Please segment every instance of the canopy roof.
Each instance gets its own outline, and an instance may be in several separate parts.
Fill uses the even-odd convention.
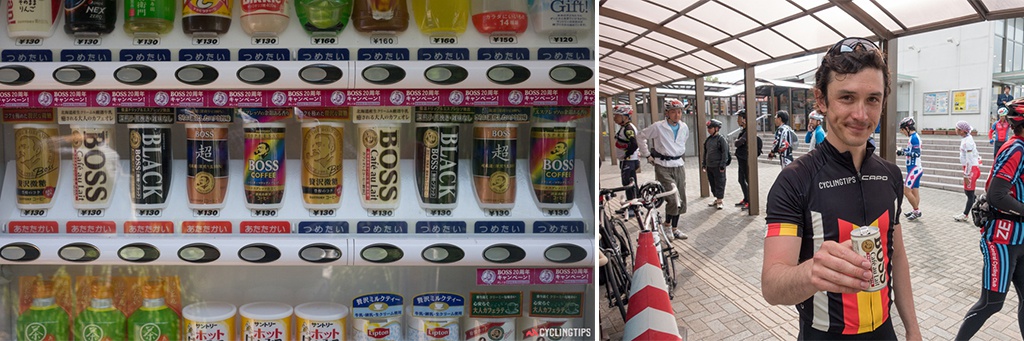
[[[1024,0],[601,0],[599,33],[600,77],[600,92],[604,96],[781,60],[824,51],[843,37],[865,37],[875,41],[983,21],[1024,16]]]

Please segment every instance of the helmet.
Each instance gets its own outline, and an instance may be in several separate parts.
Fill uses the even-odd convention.
[[[820,121],[818,122],[823,121],[824,118],[825,117],[816,111],[812,111],[809,115],[809,118],[815,120]]]
[[[903,119],[902,119],[899,125],[899,129],[917,130],[916,129],[916,125],[915,120],[911,117],[907,117]]]
[[[721,128],[722,126],[722,122],[716,119],[712,119],[706,122],[706,126],[709,128]]]
[[[964,121],[961,120],[956,123],[955,127],[959,130],[969,133],[972,131],[972,128],[968,122]]]
[[[998,116],[1005,116],[1008,114],[1008,110],[1004,107],[1001,107],[997,110]]]
[[[664,198],[655,198],[655,196],[664,192],[664,188],[661,183],[657,182],[648,182],[640,187],[639,196],[644,202],[652,203],[654,208],[660,207],[663,202],[664,202]]]
[[[681,100],[675,99],[666,99],[664,103],[665,108],[663,109],[667,111],[674,109],[681,109],[685,106],[684,105]]]
[[[1024,98],[1019,98],[1014,100],[1007,104],[1008,111],[1006,116],[1012,127],[1016,128],[1024,123]]]
[[[633,114],[633,110],[631,106],[627,105],[615,105],[613,108],[613,114],[616,115],[630,116]]]

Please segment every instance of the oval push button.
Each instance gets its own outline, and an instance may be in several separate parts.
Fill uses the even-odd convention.
[[[58,255],[61,259],[72,262],[87,262],[95,260],[100,256],[100,252],[95,246],[84,243],[72,243],[59,248]]]
[[[0,258],[9,261],[20,262],[31,261],[39,258],[40,254],[38,248],[34,245],[26,243],[10,243],[0,248]]]
[[[492,82],[503,85],[512,85],[520,83],[526,80],[530,77],[530,71],[526,68],[518,65],[508,64],[502,64],[491,67],[487,72],[487,76]]]
[[[87,84],[94,80],[96,76],[95,72],[90,68],[83,65],[68,65],[56,69],[53,73],[54,80],[66,85],[78,86]]]
[[[281,255],[280,251],[275,247],[268,244],[259,243],[255,244],[250,244],[241,248],[238,253],[239,258],[245,261],[256,263],[267,263],[275,261],[279,259]]]
[[[184,261],[194,263],[208,263],[216,260],[220,257],[220,253],[218,249],[212,245],[201,243],[192,243],[184,246],[178,250],[178,257]]]
[[[189,64],[191,65],[186,65],[175,71],[175,76],[180,82],[191,85],[206,85],[216,80],[219,75],[218,71],[212,67],[201,64]]]
[[[159,258],[160,254],[159,250],[153,245],[142,243],[134,243],[123,246],[118,252],[118,257],[125,261],[139,263],[144,263],[153,261]]]
[[[502,263],[500,264],[514,263],[523,260],[525,257],[525,251],[520,247],[510,244],[497,244],[489,247],[484,250],[483,257],[487,260],[494,263]]]
[[[556,244],[546,249],[543,256],[548,260],[557,263],[571,263],[578,262],[586,258],[587,254],[586,250],[579,246],[571,244]]]
[[[236,75],[239,80],[245,83],[255,85],[264,85],[272,83],[280,78],[281,73],[278,69],[272,66],[264,64],[254,64],[242,67],[237,71]]]
[[[459,83],[465,80],[468,76],[468,71],[463,67],[451,64],[442,64],[428,67],[423,74],[425,78],[432,83],[440,85],[451,85]]]
[[[131,65],[126,65],[119,68],[114,72],[114,78],[120,82],[127,85],[144,85],[154,81],[158,73],[152,68],[146,65],[135,64]]]
[[[424,249],[421,255],[423,259],[433,263],[439,263],[443,264],[452,263],[462,260],[466,254],[462,249],[450,244],[433,244]]]
[[[393,245],[387,244],[376,244],[365,247],[360,254],[364,260],[375,263],[391,263],[399,260],[404,257],[404,252],[399,248]]]
[[[362,71],[362,77],[368,82],[379,85],[387,85],[396,83],[404,79],[406,76],[405,70],[397,66],[388,64],[377,64],[368,67]]]
[[[304,81],[311,84],[321,85],[334,83],[339,80],[344,75],[341,69],[335,66],[327,64],[314,64],[306,66],[299,70],[299,77]]]
[[[549,77],[554,81],[561,84],[571,85],[578,84],[588,81],[593,77],[593,70],[585,66],[574,64],[564,64],[553,67],[549,72]]]
[[[336,261],[342,257],[342,251],[333,245],[325,244],[311,244],[299,250],[299,257],[303,260],[314,263],[327,263]]]
[[[26,84],[34,79],[34,72],[30,69],[24,66],[18,65],[11,65],[9,66],[0,67],[0,84],[13,85],[13,86]]]

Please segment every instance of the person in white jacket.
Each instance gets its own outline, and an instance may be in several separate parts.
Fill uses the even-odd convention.
[[[656,178],[666,190],[670,189],[674,184],[678,191],[678,196],[670,196],[666,198],[666,218],[663,224],[667,229],[671,225],[673,238],[688,239],[687,235],[678,229],[679,215],[686,212],[685,177],[683,157],[685,153],[687,136],[689,132],[688,127],[681,119],[684,105],[679,99],[666,99],[665,104],[665,120],[653,123],[642,131],[638,139],[640,155],[654,165]]]
[[[968,214],[976,199],[975,193],[976,183],[980,176],[980,172],[981,159],[974,140],[971,134],[972,128],[966,121],[960,121],[956,123],[956,131],[958,135],[962,137],[959,156],[963,169],[963,185],[964,191],[968,199],[962,214],[954,216],[954,220],[960,222],[968,221]]]

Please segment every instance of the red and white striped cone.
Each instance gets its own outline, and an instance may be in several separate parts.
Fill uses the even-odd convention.
[[[637,256],[635,262],[623,341],[642,340],[677,340],[681,341],[675,316],[673,312],[664,276],[662,271],[658,250],[654,243],[654,235],[650,232],[640,232],[638,240]]]

